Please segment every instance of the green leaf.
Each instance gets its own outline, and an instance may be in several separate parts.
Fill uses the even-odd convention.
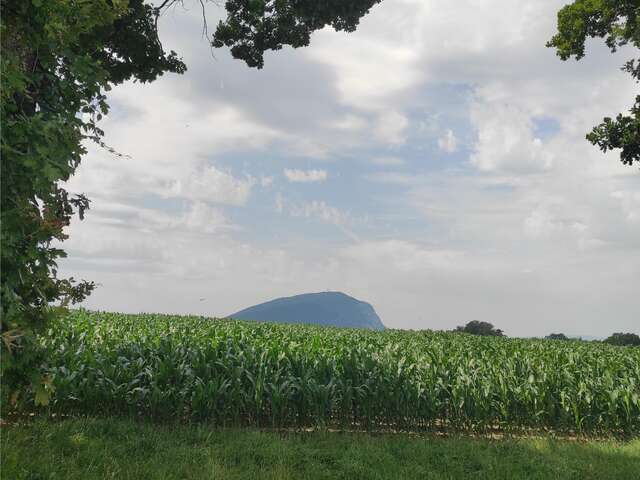
[[[35,396],[34,401],[36,406],[46,406],[50,403],[51,391],[46,388],[42,383],[36,387],[35,392]]]

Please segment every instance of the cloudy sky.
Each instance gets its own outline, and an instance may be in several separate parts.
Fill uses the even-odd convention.
[[[386,0],[365,17],[356,33],[316,32],[308,49],[286,49],[266,56],[264,70],[250,69],[223,50],[209,51],[196,1],[168,13],[160,23],[164,46],[181,54],[190,69],[184,76],[168,75],[150,85],[126,84],[110,92],[111,113],[103,123],[107,143],[128,157],[119,158],[92,146],[68,189],[85,193],[94,201],[86,219],[71,225],[63,273],[96,281],[100,286],[84,306],[114,311],[196,313],[219,317],[274,297],[337,289],[371,303],[388,327],[446,329],[477,319],[492,322],[511,335],[542,335],[552,332],[600,336],[616,331],[640,331],[640,171],[620,164],[616,154],[604,155],[584,140],[584,134],[604,116],[628,110],[638,86],[618,68],[635,52],[623,49],[613,56],[598,42],[591,43],[583,61],[562,62],[544,44],[554,32],[556,12],[567,0]],[[208,23],[214,26],[222,10],[209,4]]]

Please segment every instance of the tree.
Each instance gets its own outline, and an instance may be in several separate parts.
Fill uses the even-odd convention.
[[[637,334],[631,333],[615,333],[611,335],[611,336],[604,340],[604,342],[612,345],[623,346],[640,346],[640,338]]]
[[[567,5],[558,12],[558,31],[547,44],[548,47],[554,47],[558,55],[564,61],[573,56],[579,61],[585,54],[585,43],[587,38],[604,38],[607,45],[613,53],[620,47],[629,44],[640,48],[640,26],[638,22],[640,15],[640,3],[636,0],[576,0],[571,4]],[[620,149],[620,158],[623,164],[631,165],[635,162],[640,162],[640,95],[637,95],[628,115],[618,114],[615,119],[607,117],[586,136],[587,140],[604,151]],[[640,82],[640,62],[629,60],[621,69],[632,75],[636,82]]]
[[[227,10],[227,18],[218,24],[212,43],[214,47],[229,46],[234,58],[242,59],[251,67],[262,68],[264,62],[263,55],[266,50],[280,50],[285,44],[296,48],[309,45],[311,33],[328,25],[339,31],[353,32],[359,23],[359,19],[381,0],[245,0],[227,0],[225,6]]]
[[[82,219],[90,201],[82,194],[73,195],[61,186],[76,170],[85,151],[84,141],[92,140],[101,144],[102,131],[96,124],[108,110],[105,93],[111,86],[132,78],[142,82],[151,81],[167,71],[181,73],[186,69],[174,52],[165,54],[155,31],[155,11],[141,0],[73,2],[62,0],[3,0],[2,5],[2,36],[3,40],[1,109],[2,123],[1,150],[1,296],[2,368],[3,392],[31,384],[42,390],[48,384],[38,375],[37,366],[44,360],[35,347],[34,333],[59,311],[52,303],[60,300],[62,306],[81,301],[94,289],[94,283],[58,277],[57,260],[65,256],[65,252],[54,244],[67,239],[64,229],[76,211]],[[42,399],[44,392],[40,391],[36,397]]]
[[[545,339],[550,340],[560,340],[565,341],[570,340],[565,334],[561,333],[553,333],[545,337]]]
[[[467,333],[475,335],[486,336],[496,336],[500,337],[504,336],[503,331],[494,327],[491,323],[475,320],[469,322],[464,326],[458,326],[455,331],[458,332]]]
[[[67,238],[64,230],[75,213],[82,219],[90,204],[85,195],[69,193],[61,184],[73,175],[86,151],[84,142],[93,141],[117,154],[102,142],[103,132],[97,124],[109,109],[106,96],[111,87],[127,80],[150,82],[166,72],[183,73],[187,68],[175,52],[165,52],[158,36],[158,16],[181,0],[166,0],[156,7],[141,0],[1,0],[2,14],[0,26],[3,44],[1,63],[1,217],[1,294],[0,323],[2,358],[0,372],[3,395],[30,386],[37,389],[36,399],[46,399],[49,383],[37,373],[44,356],[35,347],[35,335],[59,309],[54,303],[64,306],[82,301],[96,286],[91,282],[58,277],[57,261],[67,255],[58,245]],[[234,57],[244,60],[249,66],[262,67],[264,52],[288,45],[297,47],[309,44],[310,33],[329,24],[339,30],[354,31],[361,16],[381,0],[325,0],[231,0],[226,2],[227,18],[219,23],[212,41],[213,46],[230,46]],[[206,0],[198,0],[203,7]]]

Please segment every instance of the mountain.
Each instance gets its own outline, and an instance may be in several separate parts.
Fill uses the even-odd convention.
[[[229,316],[234,319],[258,321],[265,322],[301,323],[331,326],[380,330],[385,328],[380,319],[371,305],[340,292],[323,292],[304,294],[281,298],[247,308]]]

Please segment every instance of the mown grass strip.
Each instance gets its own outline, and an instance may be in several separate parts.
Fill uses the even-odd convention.
[[[115,478],[124,480],[155,479],[308,479],[453,479],[464,478],[487,479],[632,479],[640,470],[640,440],[623,443],[612,441],[564,441],[549,439],[514,439],[494,440],[453,437],[322,433],[285,434],[246,429],[215,429],[201,425],[179,426],[131,422],[123,419],[89,419],[55,422],[40,420],[20,425],[3,426],[1,430],[2,446],[1,478],[18,480],[49,479],[81,480]]]

